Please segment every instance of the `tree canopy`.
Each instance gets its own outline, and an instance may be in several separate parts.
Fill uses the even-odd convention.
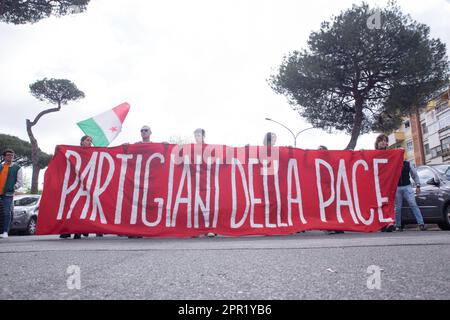
[[[84,98],[84,93],[77,88],[76,85],[69,80],[65,79],[49,79],[45,78],[42,80],[37,81],[30,85],[30,91],[33,96],[39,100],[58,105],[58,106],[65,105],[70,101],[74,101],[79,99]]]
[[[330,21],[323,22],[319,31],[310,33],[307,49],[292,52],[285,56],[277,73],[270,77],[269,84],[277,93],[285,95],[295,110],[316,128],[344,131],[352,136],[347,149],[353,149],[360,134],[376,131],[388,132],[398,127],[403,117],[412,111],[414,107],[421,106],[430,95],[448,84],[448,63],[445,45],[438,39],[431,39],[429,26],[411,20],[410,16],[402,13],[396,3],[391,1],[386,8],[374,10],[365,3],[353,7],[341,13]],[[380,26],[371,27],[370,20],[378,15]]]
[[[56,107],[45,109],[38,114],[33,121],[27,119],[26,124],[27,132],[31,142],[32,150],[31,156],[33,169],[31,187],[31,192],[34,193],[38,191],[38,183],[40,167],[40,157],[41,153],[39,149],[37,140],[33,134],[32,127],[36,125],[41,118],[43,116],[47,114],[60,111],[62,105],[66,105],[70,101],[75,101],[85,97],[84,93],[77,88],[76,85],[69,80],[65,79],[49,79],[45,78],[30,85],[30,91],[33,96],[41,101],[56,105]]]
[[[5,134],[0,134],[0,151],[2,154],[4,150],[8,148],[14,150],[15,154],[15,162],[21,166],[27,167],[32,165],[31,155],[32,153],[32,147],[30,143],[21,139],[17,137]],[[41,170],[47,167],[52,157],[52,155],[40,151],[39,166]]]
[[[17,24],[35,23],[45,18],[52,16],[60,17],[62,16],[84,12],[87,8],[88,4],[90,0],[0,0],[0,21],[8,23]]]

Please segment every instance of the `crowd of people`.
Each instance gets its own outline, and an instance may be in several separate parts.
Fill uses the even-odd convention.
[[[23,181],[22,168],[13,162],[15,153],[12,149],[7,149],[2,152],[3,160],[0,166],[0,238],[7,238],[10,228],[12,217],[12,204],[15,191],[23,186]],[[384,228],[382,231],[388,232],[397,231],[403,231],[401,220],[401,212],[403,200],[406,200],[414,215],[421,231],[427,230],[421,213],[415,199],[415,194],[411,184],[411,177],[416,185],[416,194],[420,194],[420,182],[416,171],[406,159],[403,163],[401,175],[398,184],[395,201],[395,223]],[[152,132],[150,127],[146,125],[140,129],[141,139],[135,144],[147,143],[151,143],[151,136]],[[388,146],[388,138],[385,134],[381,134],[376,138],[375,145],[375,150],[386,150]],[[263,146],[274,147],[276,144],[277,136],[274,132],[269,132],[264,135]],[[200,128],[194,131],[195,144],[205,144],[205,138],[206,134],[204,129]],[[91,147],[93,140],[91,136],[86,135],[81,138],[80,143],[80,147]],[[71,238],[71,234],[62,234],[59,238],[66,239]],[[327,234],[343,233],[343,231],[326,231]],[[317,150],[328,150],[326,146],[320,145]],[[80,239],[83,234],[74,234],[74,239]],[[218,236],[211,232],[204,236],[213,237]],[[128,238],[141,238],[141,237],[129,235]],[[102,234],[96,234],[97,237],[102,237]],[[82,236],[89,237],[88,233]]]

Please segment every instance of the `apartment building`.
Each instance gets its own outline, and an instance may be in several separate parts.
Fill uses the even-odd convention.
[[[449,89],[445,91],[437,93],[435,97],[422,107],[415,113],[405,118],[400,128],[389,135],[389,148],[396,148],[401,147],[405,149],[406,159],[416,166],[427,164],[450,163],[450,112]]]

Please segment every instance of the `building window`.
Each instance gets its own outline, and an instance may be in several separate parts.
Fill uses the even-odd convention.
[[[441,155],[442,153],[442,151],[441,146],[437,146],[439,147],[435,147],[431,149],[430,148],[431,157],[432,159],[437,157]]]
[[[430,154],[430,151],[429,144],[425,144],[424,147],[425,154],[428,155]]]
[[[442,130],[448,128],[450,125],[450,115],[447,114],[447,113],[444,115],[446,116],[439,119],[439,129]]]
[[[447,100],[441,99],[439,99],[436,105],[436,109],[435,107],[436,113],[439,113],[447,109],[448,109],[448,105]]]
[[[448,156],[450,152],[450,137],[448,137],[442,140],[441,141],[442,154],[445,156]]]
[[[422,133],[424,134],[428,134],[428,127],[425,122],[421,124],[422,126]]]
[[[412,141],[408,141],[407,143],[407,147],[406,148],[407,152],[413,152],[413,143]]]

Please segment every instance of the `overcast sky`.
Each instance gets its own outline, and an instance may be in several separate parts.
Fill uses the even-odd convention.
[[[145,124],[152,127],[154,142],[166,141],[172,136],[191,137],[194,129],[202,126],[206,131],[208,143],[242,146],[246,144],[261,145],[265,131],[275,131],[278,136],[278,145],[293,145],[293,139],[287,130],[263,119],[267,117],[278,120],[296,131],[310,127],[291,107],[284,96],[276,95],[268,85],[266,79],[275,72],[285,54],[304,48],[310,32],[319,29],[321,22],[358,2],[353,0],[279,1],[207,0],[203,1],[91,0],[86,13],[60,18],[49,18],[32,25],[11,25],[0,23],[0,106],[2,113],[0,120],[0,133],[7,133],[28,140],[25,127],[25,118],[31,119],[48,106],[29,95],[28,85],[43,78],[66,78],[72,81],[86,94],[86,98],[66,106],[59,112],[44,116],[33,129],[42,150],[51,154],[56,144],[78,144],[82,133],[76,123],[125,102],[130,102],[131,109],[122,132],[112,145],[140,140],[139,128]],[[404,13],[409,13],[414,19],[431,26],[431,35],[450,45],[450,5],[448,0],[398,1]],[[320,130],[314,129],[302,133],[298,142],[298,147],[315,149],[320,143],[332,149],[344,149],[350,137],[343,134],[328,134]],[[360,137],[357,148],[372,148],[375,134]],[[384,6],[388,1],[368,1],[370,5],[378,4]]]

